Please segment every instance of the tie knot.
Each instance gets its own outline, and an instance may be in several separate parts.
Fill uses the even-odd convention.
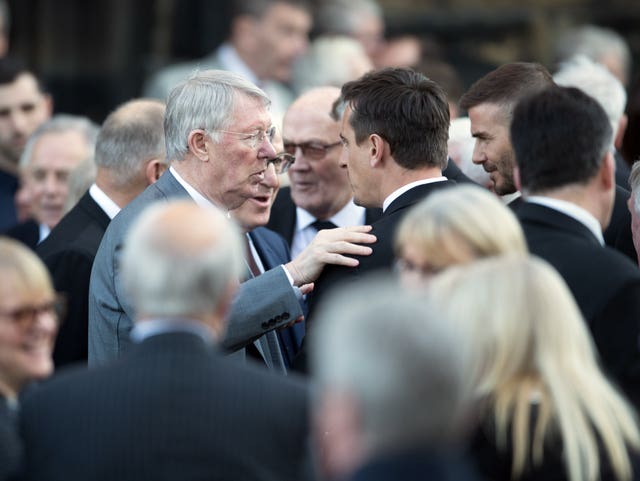
[[[317,220],[310,225],[315,228],[318,231],[325,229],[330,229],[337,228],[337,225],[330,221],[326,220]]]

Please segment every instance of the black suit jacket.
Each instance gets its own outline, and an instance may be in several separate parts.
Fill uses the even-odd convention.
[[[522,225],[529,248],[532,253],[548,261],[562,276],[573,294],[588,324],[601,357],[604,368],[615,377],[637,406],[640,399],[640,358],[638,345],[640,314],[640,272],[637,267],[617,251],[600,245],[595,237],[583,224],[557,210],[526,202],[517,209],[517,215]]]
[[[266,227],[276,232],[284,237],[290,248],[291,246],[297,221],[296,206],[291,197],[291,190],[289,186],[285,186],[279,191],[273,205],[269,221]],[[365,223],[370,224],[379,218],[382,213],[382,209],[368,208],[365,211]]]
[[[34,251],[40,238],[40,228],[38,223],[31,219],[28,220],[16,225],[5,232],[5,235],[13,239],[21,242]]]
[[[44,241],[37,247],[36,252],[45,263],[51,273],[56,290],[65,294],[67,301],[67,314],[58,334],[53,356],[56,366],[87,360],[88,316],[88,296],[90,275],[94,259],[104,233],[110,221],[109,217],[87,192],[72,209],[63,218]]]
[[[326,295],[340,285],[356,281],[363,275],[371,272],[391,269],[395,258],[393,246],[396,228],[404,216],[411,207],[435,191],[456,185],[455,182],[449,180],[421,185],[409,190],[393,201],[378,220],[373,223],[371,233],[377,237],[376,243],[371,245],[373,252],[368,256],[352,256],[359,260],[359,265],[353,268],[341,266],[327,265],[320,277],[316,280],[313,292],[308,297],[309,310],[307,324],[307,335],[313,331],[313,318],[318,306]],[[307,372],[306,347],[307,343],[306,338],[294,363],[294,369],[301,372]]]
[[[46,383],[23,401],[21,429],[24,438],[27,467],[27,480],[91,480],[95,481],[190,480],[298,481],[307,479],[308,395],[306,385],[298,379],[278,376],[255,367],[237,363],[223,356],[193,333],[176,332],[154,336],[132,347],[122,358],[110,364],[88,370],[70,370]]]
[[[10,407],[5,397],[0,394],[0,480],[10,480],[20,471],[22,459],[22,444],[19,437],[17,423],[18,413],[17,409]]]

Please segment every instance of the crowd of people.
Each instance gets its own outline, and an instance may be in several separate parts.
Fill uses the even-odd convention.
[[[512,480],[628,481],[640,479],[640,270],[640,167],[622,156],[628,119],[624,116],[631,61],[615,33],[593,27],[578,28],[563,45],[561,62],[553,76],[542,64],[516,61],[498,66],[457,96],[416,54],[424,46],[407,36],[386,42],[382,10],[371,0],[331,0],[312,17],[309,4],[293,0],[237,0],[229,39],[210,56],[195,63],[169,66],[148,79],[144,95],[116,107],[99,127],[85,117],[54,112],[55,103],[33,71],[13,57],[0,58],[0,352],[0,480],[196,480],[255,481]],[[456,147],[448,140],[456,116],[467,132],[456,132]],[[322,33],[308,49],[312,27]]]

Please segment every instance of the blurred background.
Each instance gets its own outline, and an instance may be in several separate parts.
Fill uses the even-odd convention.
[[[140,94],[144,80],[151,72],[175,61],[202,57],[219,45],[228,33],[230,9],[227,1],[215,0],[8,0],[11,13],[10,38],[10,53],[21,57],[43,77],[55,100],[55,111],[86,115],[99,123],[118,104]],[[561,32],[572,26],[589,23],[614,29],[625,38],[632,50],[633,64],[630,87],[637,83],[640,54],[640,2],[629,0],[532,0],[525,2],[499,0],[378,0],[384,12],[387,38],[408,34],[419,37],[422,43],[422,56],[448,62],[457,70],[464,88],[497,65],[513,60],[538,61],[553,69],[552,46]]]

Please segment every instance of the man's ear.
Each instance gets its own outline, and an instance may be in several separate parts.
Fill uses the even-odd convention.
[[[195,129],[190,132],[187,141],[188,148],[191,153],[203,161],[208,161],[209,157],[208,147],[206,141],[206,132],[202,129]]]
[[[614,145],[617,150],[621,150],[624,136],[628,123],[628,118],[627,114],[623,114],[619,121],[617,130],[614,134]]]
[[[371,134],[368,139],[370,143],[369,148],[370,166],[375,168],[381,165],[384,161],[385,154],[385,150],[388,149],[388,144],[380,135],[376,134]]]
[[[615,188],[615,162],[612,151],[607,151],[602,162],[599,170],[599,174],[601,182],[604,188],[608,189],[607,190]]]
[[[514,184],[515,186],[518,191],[522,191],[522,189],[520,175],[519,169],[516,165],[513,170],[513,174]]]
[[[168,165],[155,158],[147,162],[145,166],[145,171],[144,173],[147,184],[148,185],[155,183],[160,177],[168,167]]]

